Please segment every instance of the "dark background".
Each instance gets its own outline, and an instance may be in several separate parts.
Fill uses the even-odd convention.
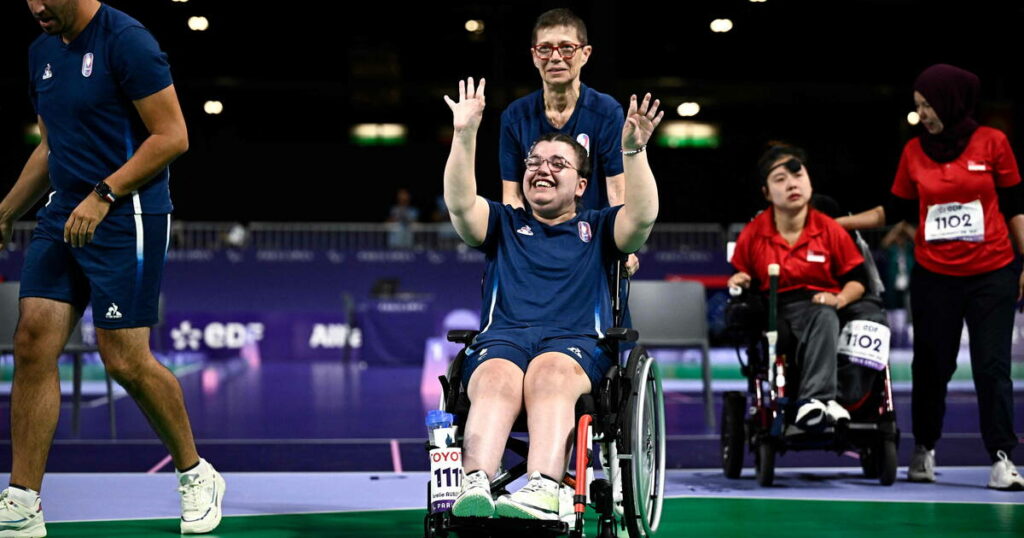
[[[290,221],[383,221],[398,187],[407,186],[426,217],[440,193],[450,134],[450,114],[440,96],[455,93],[458,80],[469,75],[488,78],[488,105],[479,144],[478,175],[481,195],[500,198],[497,152],[499,112],[512,100],[541,86],[528,52],[533,21],[543,10],[564,5],[543,1],[475,3],[299,2],[112,0],[108,2],[143,22],[168,54],[190,132],[191,150],[173,165],[172,191],[178,218],[193,220]],[[900,0],[794,1],[700,0],[645,2],[600,0],[568,3],[587,23],[594,52],[581,80],[625,103],[630,93],[650,90],[667,103],[669,120],[680,101],[698,101],[702,108],[695,120],[717,124],[722,144],[716,149],[652,149],[651,156],[662,197],[661,222],[743,222],[760,206],[754,162],[767,139],[784,139],[807,147],[815,190],[835,196],[847,208],[857,210],[879,203],[889,187],[903,143],[922,128],[908,126],[905,115],[912,110],[911,85],[918,72],[932,63],[951,63],[975,72],[982,80],[981,122],[1007,131],[1019,157],[1023,146],[1015,127],[1024,119],[1018,104],[1024,90],[1020,57],[1024,2],[943,2]],[[0,45],[5,61],[0,73],[0,190],[8,191],[31,149],[23,133],[34,117],[26,92],[27,47],[40,30],[22,1],[0,2]],[[349,140],[349,127],[359,122],[398,122],[408,125],[408,143],[399,147],[358,147]],[[711,33],[709,23],[720,16],[733,19],[735,29],[725,34]],[[212,26],[205,33],[188,30],[188,17],[206,15]],[[201,110],[206,99],[220,99],[225,113],[210,117]],[[471,36],[462,25],[471,18],[485,21],[485,33]]]

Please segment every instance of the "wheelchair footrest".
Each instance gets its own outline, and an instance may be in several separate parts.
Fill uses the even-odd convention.
[[[558,520],[539,520],[508,518],[457,517],[448,512],[427,515],[435,531],[456,533],[461,537],[477,536],[482,537],[520,537],[526,535],[543,537],[552,536],[563,536],[568,534],[570,530],[569,524]]]

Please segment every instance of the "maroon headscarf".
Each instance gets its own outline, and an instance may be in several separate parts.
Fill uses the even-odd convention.
[[[943,64],[936,64],[924,70],[915,80],[913,88],[923,96],[936,112],[943,125],[943,131],[936,135],[926,132],[921,135],[922,150],[933,160],[941,163],[953,161],[962,154],[978,125],[973,116],[980,89],[980,80],[975,74],[951,65]]]

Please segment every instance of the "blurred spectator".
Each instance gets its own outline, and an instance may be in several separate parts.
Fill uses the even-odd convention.
[[[411,196],[407,188],[400,188],[396,194],[396,203],[391,207],[387,222],[393,224],[389,231],[388,244],[390,248],[413,248],[413,239],[412,224],[419,220],[419,210],[411,205]]]

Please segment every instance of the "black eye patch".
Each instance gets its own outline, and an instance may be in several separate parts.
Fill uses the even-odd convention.
[[[780,165],[785,167],[788,171],[795,174],[795,173],[799,172],[803,165],[799,159],[793,158]]]
[[[793,157],[786,161],[770,168],[765,172],[763,176],[765,179],[772,174],[773,171],[780,167],[785,167],[790,173],[795,174],[799,172],[803,165],[802,161],[800,159]]]

